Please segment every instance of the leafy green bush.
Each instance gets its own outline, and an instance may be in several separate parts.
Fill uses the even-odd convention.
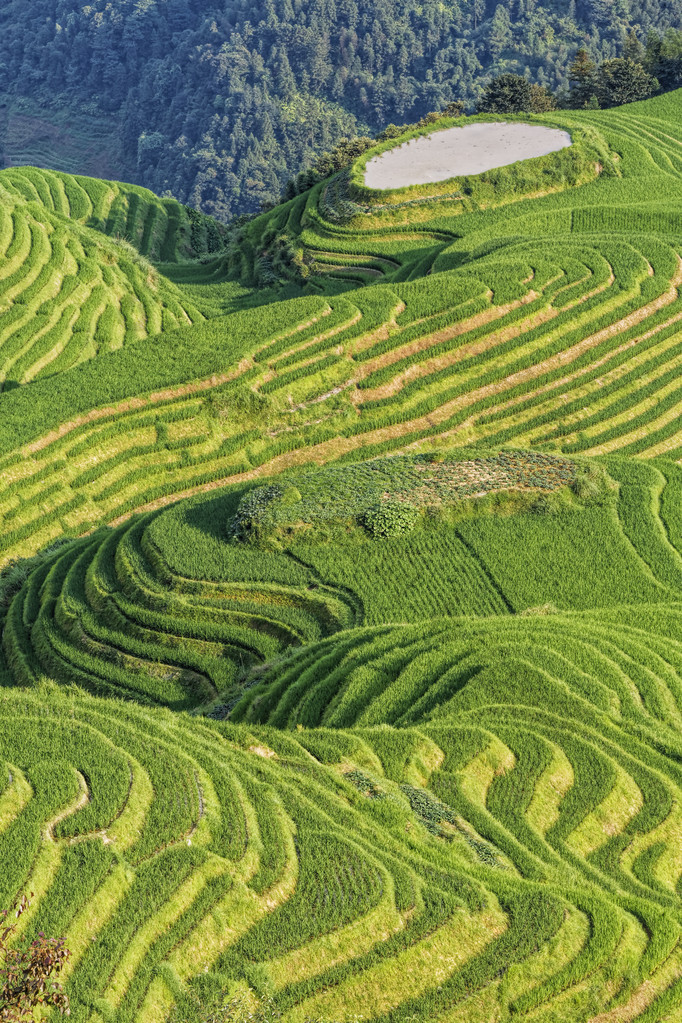
[[[286,506],[292,506],[301,502],[302,498],[301,493],[296,486],[291,485],[289,486],[285,486],[280,496],[279,503]]]
[[[410,532],[415,526],[420,516],[417,508],[404,502],[388,500],[376,505],[366,511],[362,518],[362,523],[374,539],[393,538]]]
[[[282,500],[285,492],[280,484],[276,483],[255,488],[247,493],[241,500],[236,514],[228,520],[228,534],[234,539],[244,542],[258,543],[263,541],[274,525],[273,506]]]

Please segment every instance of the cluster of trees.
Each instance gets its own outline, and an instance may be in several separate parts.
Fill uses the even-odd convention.
[[[661,89],[671,89],[682,86],[682,32],[668,31],[663,38],[651,33],[645,48],[633,31],[628,34],[621,57],[604,61],[598,66],[583,47],[579,50],[569,70],[571,88],[567,101],[572,107],[606,107],[620,105],[649,97]]]
[[[579,49],[568,70],[569,88],[552,93],[548,88],[530,82],[527,77],[509,73],[493,77],[488,83],[478,104],[478,110],[499,113],[542,112],[560,107],[575,109],[612,107],[648,98],[659,91],[682,87],[682,32],[670,29],[661,37],[651,32],[644,47],[634,31],[628,33],[620,57],[607,59],[597,64],[583,46]]]
[[[413,121],[458,99],[472,110],[481,101],[487,78],[507,73],[521,75],[551,93],[569,90],[569,67],[581,46],[600,67],[622,56],[625,31],[634,30],[638,38],[655,40],[646,46],[649,73],[668,89],[676,79],[682,41],[682,7],[667,0],[642,0],[634,6],[623,0],[482,0],[324,0],[116,0],[32,0],[30,18],[26,17],[25,0],[4,0],[0,7],[0,92],[107,117],[120,135],[126,177],[225,220],[277,197],[292,171],[310,167],[318,153],[333,149],[340,138],[374,134],[389,122]]]

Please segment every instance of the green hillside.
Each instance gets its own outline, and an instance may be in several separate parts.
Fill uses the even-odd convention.
[[[0,171],[0,232],[2,255],[0,286],[0,383],[4,389],[70,369],[101,352],[113,351],[139,339],[204,320],[204,312],[148,261],[195,257],[221,245],[220,230],[211,221],[196,214],[192,221],[187,211],[173,200],[160,200],[144,189],[28,168]]]
[[[617,110],[550,114],[534,120],[570,131],[571,148],[476,176],[393,192],[371,192],[362,184],[366,159],[232,232],[140,188],[26,168],[0,171],[0,358],[4,367],[0,408],[0,909],[22,891],[36,893],[22,929],[66,936],[71,1016],[82,1023],[191,1023],[231,998],[286,1022],[389,1023],[660,1023],[682,1019],[682,449],[682,92]]]

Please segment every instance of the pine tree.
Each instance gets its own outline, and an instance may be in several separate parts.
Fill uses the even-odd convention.
[[[642,65],[631,60],[620,58],[605,61],[600,65],[596,80],[596,94],[602,106],[617,106],[646,98],[652,95],[658,86],[656,79],[648,73]]]
[[[550,91],[544,86],[534,83],[531,86],[531,97],[530,110],[535,113],[544,113],[556,109],[557,105],[556,99]]]
[[[577,108],[583,108],[587,106],[595,92],[595,81],[596,65],[585,49],[580,48],[569,68],[569,82],[575,87],[571,89],[570,97],[571,105]]]
[[[494,59],[498,59],[504,50],[508,48],[512,42],[512,38],[511,23],[508,11],[502,4],[498,4],[495,13],[491,22],[489,44],[490,52]]]
[[[634,63],[643,64],[645,55],[644,49],[634,30],[633,28],[628,33],[625,40],[623,48],[623,58],[633,61]]]

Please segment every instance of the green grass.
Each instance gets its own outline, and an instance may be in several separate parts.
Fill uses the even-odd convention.
[[[522,1018],[534,1023],[587,1023],[605,1012],[654,1023],[681,1012],[682,654],[682,390],[682,233],[681,91],[615,111],[554,112],[535,120],[571,131],[573,148],[477,177],[379,195],[363,188],[363,163],[228,233],[197,213],[134,186],[24,167],[0,171],[0,909],[20,891],[36,892],[24,927],[64,935],[73,955],[67,978],[73,1017],[86,1023],[163,1023],[176,1003],[181,1020],[230,996],[272,1000],[284,1020],[465,1023]],[[313,273],[305,283],[290,255],[299,250]]]
[[[5,727],[1,756],[29,780],[33,796],[0,832],[16,869],[5,878],[6,896],[29,883],[41,889],[34,920],[61,923],[81,952],[69,981],[76,1016],[101,1013],[147,1019],[198,992],[209,1001],[227,986],[248,984],[258,998],[271,996],[292,1022],[314,1011],[344,1019],[362,990],[375,1019],[437,1018],[489,984],[505,962],[510,978],[495,996],[499,1009],[583,1019],[610,1005],[609,980],[617,978],[623,1001],[642,984],[664,1006],[671,997],[680,925],[674,840],[681,775],[682,659],[674,493],[676,465],[609,458],[587,462],[523,452],[481,453],[469,460],[461,453],[443,458],[406,457],[286,475],[265,487],[237,485],[131,519],[19,565],[4,576],[4,650],[9,688],[0,702]],[[422,509],[409,535],[373,540],[362,525],[365,507],[388,496]],[[231,524],[260,489],[283,514],[262,541],[231,539]],[[78,907],[99,906],[122,853],[126,867],[111,916],[86,923]],[[27,858],[57,814],[51,873]],[[589,936],[577,944],[560,930],[570,913],[588,921]],[[59,786],[32,761],[37,747],[48,764],[64,760]],[[137,820],[119,854],[116,820]],[[91,801],[63,816],[77,801],[79,776],[86,779]],[[444,973],[442,963],[456,947],[459,966]],[[412,957],[423,966],[405,975],[398,965]],[[15,774],[1,798],[10,804]],[[87,742],[74,734],[87,724]]]
[[[190,221],[183,208],[169,200],[160,200],[142,189],[29,168],[12,168],[0,174],[0,211],[5,229],[5,259],[0,287],[0,302],[6,314],[0,333],[0,377],[5,388],[68,370],[83,361],[164,330],[170,331],[205,318],[196,304],[156,271],[148,258],[186,258],[195,254]]]

